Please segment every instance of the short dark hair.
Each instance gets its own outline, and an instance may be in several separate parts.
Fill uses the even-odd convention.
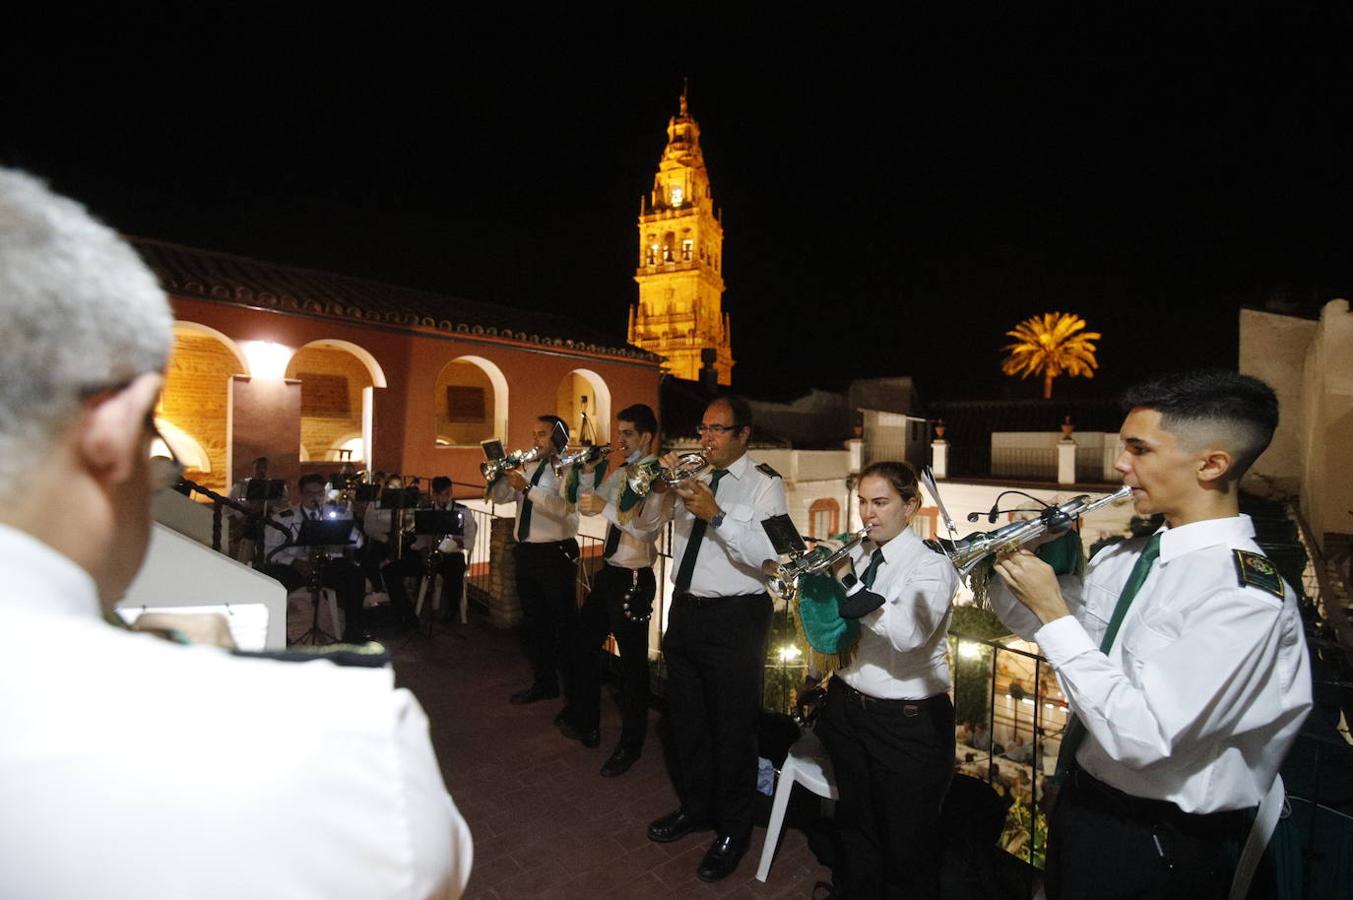
[[[617,419],[632,423],[639,432],[656,435],[658,431],[658,422],[654,412],[647,404],[633,404],[621,410],[617,415]]]
[[[253,460],[253,464],[256,465],[259,463],[269,463],[269,458],[266,456],[261,456]]]
[[[877,461],[865,467],[860,473],[859,482],[868,477],[879,477],[886,480],[905,503],[915,499],[920,503],[921,497],[918,477],[913,465],[904,461]]]
[[[1225,370],[1201,370],[1154,377],[1129,389],[1120,397],[1124,412],[1139,408],[1153,409],[1161,414],[1162,427],[1172,431],[1179,425],[1224,423],[1235,428],[1237,444],[1231,447],[1234,462],[1227,479],[1239,478],[1268,447],[1279,420],[1279,404],[1273,389],[1260,379]]]
[[[733,425],[736,431],[752,428],[753,422],[753,416],[751,408],[746,399],[736,394],[727,394],[716,397],[710,401],[709,406],[721,403],[728,404],[733,417]]]
[[[449,477],[439,475],[431,479],[430,488],[432,493],[439,493],[450,490],[454,484]]]
[[[552,427],[557,426],[562,428],[566,441],[569,436],[569,428],[561,417],[551,414],[541,414],[536,417],[538,421],[549,423]]]
[[[328,480],[325,476],[317,473],[312,473],[301,476],[298,482],[298,490],[304,490],[308,484],[319,484],[327,488]]]

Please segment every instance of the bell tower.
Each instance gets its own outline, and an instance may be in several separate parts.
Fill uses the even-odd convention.
[[[638,226],[638,263],[635,279],[639,287],[639,303],[630,309],[628,342],[666,358],[665,370],[682,379],[699,380],[702,349],[713,348],[718,384],[730,385],[732,366],[729,317],[720,307],[725,286],[721,275],[723,234],[720,213],[716,212],[699,141],[699,127],[688,111],[686,94],[683,88],[677,115],[668,120],[667,140],[649,196],[641,198]]]

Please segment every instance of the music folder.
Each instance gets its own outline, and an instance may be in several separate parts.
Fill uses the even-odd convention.
[[[285,479],[249,479],[246,483],[245,499],[249,501],[272,501],[285,499]]]
[[[345,545],[353,543],[352,535],[353,521],[349,519],[338,519],[302,520],[296,543],[301,546],[320,546]]]
[[[400,489],[384,489],[380,495],[380,506],[384,509],[408,509],[417,505],[420,496],[418,487],[409,487]]]
[[[798,556],[806,552],[807,548],[797,528],[787,513],[770,517],[762,521],[762,526],[770,539],[778,555]]]
[[[465,512],[464,508],[454,508],[449,510],[416,510],[414,514],[415,522],[415,530],[416,534],[463,536]]]
[[[487,460],[494,461],[504,458],[506,456],[501,440],[495,439],[481,441],[481,446]]]

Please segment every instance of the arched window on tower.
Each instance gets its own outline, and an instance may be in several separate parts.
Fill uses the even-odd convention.
[[[682,241],[682,261],[689,261],[692,259],[694,243],[690,238]]]

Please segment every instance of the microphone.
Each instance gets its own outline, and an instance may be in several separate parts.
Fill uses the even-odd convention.
[[[994,504],[989,511],[987,515],[988,522],[992,524],[996,522],[999,511],[998,506]],[[967,521],[971,523],[975,523],[980,519],[982,514],[978,512],[970,512],[967,517]]]

